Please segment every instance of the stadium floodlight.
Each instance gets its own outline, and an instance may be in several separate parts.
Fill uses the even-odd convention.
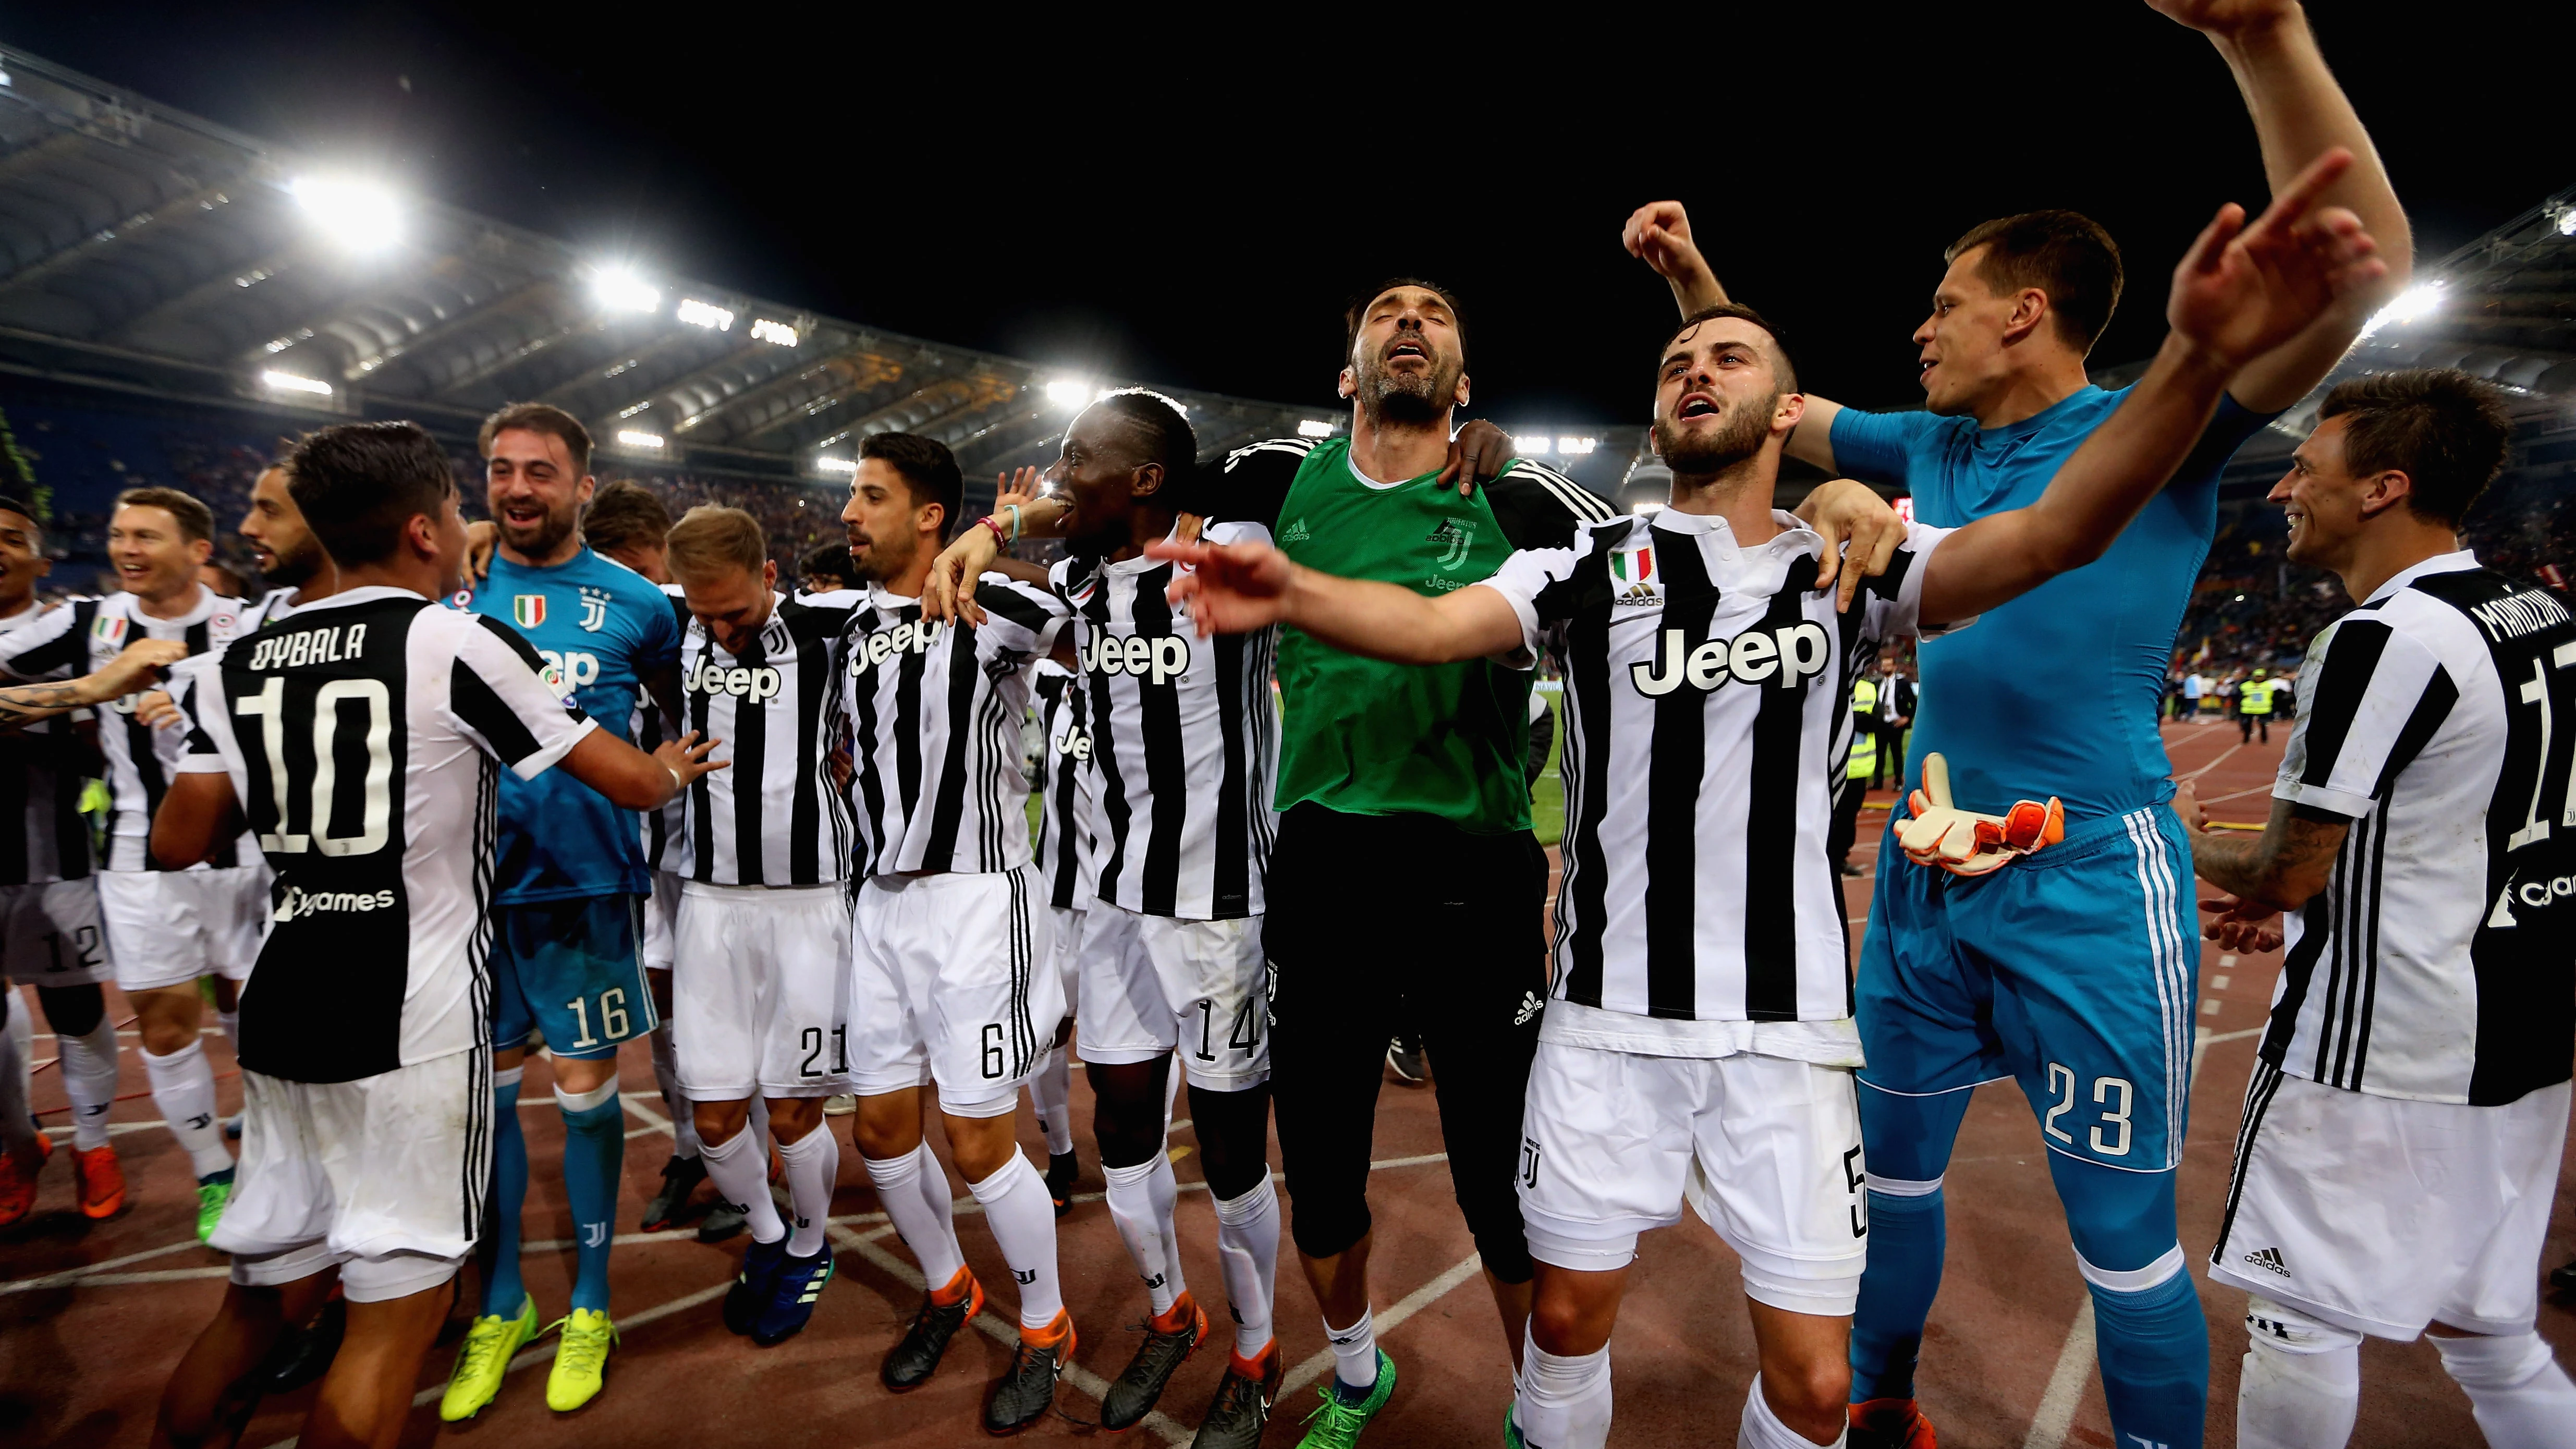
[[[274,390],[330,397],[333,393],[333,387],[327,382],[277,370],[267,370],[262,373],[262,380],[265,385]]]
[[[632,272],[622,268],[610,268],[597,271],[592,279],[593,293],[603,306],[611,310],[650,313],[659,312],[662,292]]]
[[[1535,455],[1544,454],[1550,451],[1551,438],[1544,435],[1516,435],[1511,439],[1514,452],[1523,455]]]
[[[2561,236],[2576,236],[2576,206],[2569,206],[2561,211],[2556,219],[2555,229]],[[5,78],[0,78],[0,84],[5,84]]]
[[[1563,436],[1556,439],[1557,452],[1570,456],[1589,454],[1596,450],[1598,443],[1597,438],[1589,436]]]
[[[683,299],[677,306],[675,317],[681,322],[717,331],[728,331],[737,317],[735,312],[717,305],[694,299]]]
[[[1045,393],[1050,402],[1056,406],[1071,409],[1080,409],[1095,400],[1095,390],[1090,383],[1077,379],[1059,379],[1045,384]]]
[[[855,475],[858,465],[854,460],[832,457],[825,457],[817,460],[817,469],[822,472]]]
[[[618,443],[627,447],[661,451],[666,445],[666,441],[662,436],[636,430],[621,430],[615,435]]]
[[[1337,426],[1331,421],[1309,419],[1298,422],[1297,432],[1300,436],[1314,438],[1327,438],[1333,435]]]
[[[749,335],[755,339],[790,348],[798,346],[800,340],[798,330],[792,325],[768,319],[756,319],[750,329]]]
[[[2411,287],[2372,316],[2359,335],[2366,339],[2387,325],[2409,323],[2436,310],[2441,300],[2446,283],[2439,279]]]
[[[310,176],[293,179],[287,188],[302,210],[338,245],[355,252],[377,252],[400,240],[402,207],[394,192],[380,185],[346,178]]]

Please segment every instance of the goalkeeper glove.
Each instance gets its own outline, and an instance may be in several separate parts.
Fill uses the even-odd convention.
[[[2064,839],[2064,813],[2060,801],[2053,796],[2045,805],[2027,799],[2018,801],[2001,817],[1961,809],[1952,804],[1946,760],[1937,751],[1924,758],[1922,787],[1912,792],[1908,800],[1909,817],[1895,827],[1900,848],[1914,863],[1972,877],[1988,873],[2019,857]]]

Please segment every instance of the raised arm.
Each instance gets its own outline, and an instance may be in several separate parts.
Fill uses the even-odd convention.
[[[2297,0],[2148,0],[2157,11],[2207,35],[2230,67],[2254,124],[2268,183],[2277,195],[2318,158],[2338,148],[2352,153],[2354,164],[2320,196],[2320,205],[2349,209],[2376,240],[2387,271],[2371,285],[2353,291],[2312,325],[2244,368],[2229,389],[2242,405],[2259,413],[2284,409],[2313,389],[2351,345],[2368,318],[2398,292],[2411,276],[2412,244],[2405,213],[2356,112],[2328,68]]]
[[[1188,602],[1201,638],[1214,633],[1239,633],[1285,623],[1343,651],[1403,664],[1436,664],[1510,653],[1522,644],[1521,624],[1511,604],[1495,589],[1478,586],[1431,598],[1394,584],[1341,578],[1293,564],[1276,548],[1255,544],[1212,545],[1159,542],[1147,547],[1148,556],[1188,565],[1166,590],[1172,603]]]
[[[2337,150],[2315,160],[2250,227],[2234,203],[2222,208],[2175,272],[2167,309],[2171,330],[2145,377],[2064,465],[2035,504],[1978,520],[1946,539],[1926,562],[1921,618],[1931,625],[1969,618],[2100,556],[2194,449],[2222,394],[2241,369],[2383,274],[2372,239],[2349,210],[2320,206],[2319,198],[2354,163],[2350,153]]]
[[[1635,210],[1624,226],[1622,240],[1626,251],[1642,260],[1667,281],[1683,318],[1731,299],[1693,239],[1685,209],[1679,201],[1652,202]],[[1831,437],[1833,418],[1842,410],[1839,404],[1808,393],[1806,412],[1791,434],[1786,450],[1791,456],[1829,471],[1839,471],[1834,464]]]
[[[185,642],[147,639],[130,644],[96,673],[67,681],[0,688],[0,729],[16,728],[79,708],[97,705],[132,694],[152,684],[163,668],[187,656]]]

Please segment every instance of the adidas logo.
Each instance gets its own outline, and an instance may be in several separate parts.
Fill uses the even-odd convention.
[[[1617,595],[1613,601],[1615,606],[1652,606],[1662,603],[1657,591],[1650,583],[1638,582],[1629,586],[1625,591]]]
[[[1514,1020],[1514,1026],[1525,1025],[1544,1011],[1544,1001],[1533,992],[1525,991],[1524,1000],[1517,1011]]]
[[[1286,526],[1280,533],[1277,541],[1282,544],[1309,541],[1311,536],[1306,520],[1301,517]]]
[[[2292,1276],[2287,1267],[2278,1248],[2264,1248],[2246,1253],[2242,1258],[2242,1262],[2267,1270],[2285,1278]]]

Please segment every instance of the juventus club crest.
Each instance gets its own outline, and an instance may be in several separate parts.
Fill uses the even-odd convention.
[[[1442,551],[1433,566],[1443,571],[1457,567],[1465,562],[1475,537],[1475,525],[1455,518],[1447,518],[1427,537],[1426,542],[1442,547]]]
[[[607,590],[591,586],[582,586],[579,591],[581,608],[580,627],[587,632],[599,632],[606,622],[610,596]]]
[[[1661,602],[1661,581],[1655,573],[1654,549],[1650,545],[1613,551],[1608,561],[1615,586],[1614,604],[1622,605],[1653,605]]]
[[[546,596],[542,594],[523,594],[512,596],[512,618],[521,629],[532,629],[542,625],[547,615],[547,605]]]

